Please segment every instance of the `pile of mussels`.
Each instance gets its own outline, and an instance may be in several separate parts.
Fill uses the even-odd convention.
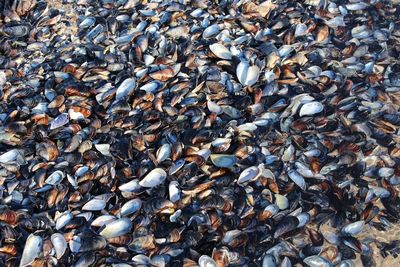
[[[70,0],[64,1],[72,11],[56,8],[52,0],[4,0],[0,5],[0,266],[7,266],[265,266],[356,266],[356,258],[366,266],[375,265],[371,245],[375,242],[383,256],[400,254],[400,240],[386,243],[358,237],[374,227],[383,233],[400,221],[400,8],[398,1],[362,0],[269,0],[265,1],[153,0]]]

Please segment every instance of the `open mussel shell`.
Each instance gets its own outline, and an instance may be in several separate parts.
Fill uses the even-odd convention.
[[[234,155],[222,154],[211,154],[210,157],[211,160],[214,165],[221,168],[228,168],[232,167],[236,164],[237,160],[237,159]]]
[[[277,238],[297,228],[299,221],[296,217],[291,216],[287,216],[278,223],[274,232],[274,238]]]
[[[180,188],[179,187],[179,183],[176,181],[171,181],[168,188],[169,190],[169,198],[171,202],[176,202],[180,200],[181,196]]]
[[[136,179],[134,179],[130,181],[119,186],[118,189],[123,192],[137,192],[141,190],[141,185],[139,185],[139,181]]]
[[[164,144],[158,149],[156,154],[157,160],[157,162],[161,163],[162,162],[165,160],[170,157],[172,149],[170,144]]]
[[[314,255],[315,256],[310,256],[304,259],[303,262],[308,265],[306,266],[314,267],[321,266],[328,267],[332,267],[333,265],[330,261],[320,256]]]
[[[69,242],[69,248],[72,253],[86,252],[100,250],[105,248],[107,244],[107,242],[105,238],[101,236],[95,235],[78,234],[72,237]]]
[[[12,149],[0,155],[0,163],[8,164],[12,163],[16,163],[21,162],[22,164],[21,160],[24,160],[24,154],[23,156],[24,150]]]
[[[111,156],[110,149],[110,144],[96,144],[94,145],[97,150],[102,154],[106,156]]]
[[[24,249],[22,253],[22,257],[20,262],[20,266],[28,266],[38,257],[39,257],[42,251],[43,242],[43,238],[40,236],[32,234],[30,234],[27,239],[24,246]]]
[[[300,109],[299,114],[300,117],[306,116],[310,116],[316,114],[317,114],[323,111],[324,107],[321,103],[316,101],[312,101],[312,102],[305,103]]]
[[[288,175],[293,182],[303,190],[307,189],[306,188],[306,183],[303,177],[295,170],[290,170],[288,173]]]
[[[79,25],[79,28],[86,28],[90,27],[94,25],[96,20],[95,19],[94,17],[87,17],[81,21]]]
[[[124,80],[117,89],[116,94],[116,100],[118,100],[123,99],[132,94],[136,86],[136,84],[135,79],[131,78],[127,78],[129,79]]]
[[[61,127],[65,125],[69,122],[69,117],[67,113],[62,113],[51,121],[50,125],[50,129],[56,129]]]
[[[347,235],[354,236],[361,232],[362,231],[365,224],[365,221],[358,221],[351,223],[344,226],[341,230],[341,232],[343,235]]]
[[[56,257],[58,259],[60,259],[64,254],[68,246],[68,245],[63,235],[59,233],[54,233],[51,237],[51,241],[55,251]]]
[[[275,256],[270,254],[267,254],[263,257],[262,262],[262,267],[277,266],[276,260]]]
[[[173,175],[177,173],[178,171],[182,169],[182,168],[185,164],[185,160],[183,159],[181,159],[177,161],[172,164],[171,168],[170,168],[168,173],[169,175]]]
[[[101,215],[92,221],[91,226],[96,227],[101,227],[117,219],[116,218],[116,217],[112,215]]]
[[[156,187],[164,182],[167,176],[167,173],[161,168],[156,168],[146,175],[143,179],[139,181],[139,185],[143,187],[150,188]]]
[[[46,184],[54,185],[58,184],[62,181],[65,176],[65,174],[61,171],[58,170],[58,171],[53,172],[45,181]]]
[[[289,201],[286,196],[279,194],[275,194],[275,203],[279,208],[279,209],[283,210],[288,208],[289,206]]]
[[[252,166],[254,167],[248,167],[247,169],[243,170],[239,177],[237,181],[238,184],[242,184],[247,182],[252,181],[256,179],[262,174],[261,170],[256,166]]]
[[[237,67],[236,72],[238,79],[243,86],[251,86],[255,84],[258,80],[260,73],[260,69],[258,66],[254,65],[250,66],[248,62],[243,61],[239,63]]]
[[[206,39],[216,35],[220,32],[220,26],[216,24],[213,24],[209,26],[203,31],[202,37]]]
[[[224,45],[216,43],[217,44],[213,44],[209,47],[212,53],[216,55],[219,58],[224,59],[228,59],[228,60],[232,59],[232,55],[228,48],[227,49]]]
[[[99,211],[105,208],[106,206],[106,201],[102,199],[93,199],[88,202],[82,207],[82,210],[89,211]]]
[[[142,201],[139,199],[132,199],[124,204],[121,208],[120,213],[121,216],[126,216],[134,213],[141,209],[142,205]]]
[[[108,239],[111,238],[117,237],[125,234],[131,231],[132,226],[132,222],[128,219],[126,218],[122,218],[111,222],[104,227],[99,233],[102,236]]]
[[[309,213],[305,212],[303,212],[301,213],[296,216],[299,222],[300,223],[296,226],[299,228],[303,227],[304,226],[309,222],[311,217]]]
[[[54,227],[58,230],[59,230],[66,226],[73,218],[73,214],[71,212],[67,211],[60,215],[56,221],[56,226]]]
[[[213,112],[217,114],[218,115],[220,115],[223,111],[222,107],[220,106],[216,103],[212,101],[207,101],[207,106],[210,112]]]
[[[202,255],[199,259],[198,262],[199,266],[202,267],[216,267],[217,265],[217,264],[214,260],[214,259],[206,255]]]

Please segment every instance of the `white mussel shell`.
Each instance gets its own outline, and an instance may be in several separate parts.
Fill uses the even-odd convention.
[[[223,111],[222,107],[219,106],[219,105],[212,101],[207,101],[207,106],[210,112],[213,112],[217,114],[218,115],[220,115]]]
[[[73,218],[72,212],[66,211],[56,220],[56,229],[58,230],[62,228],[70,222]]]
[[[358,221],[348,224],[342,228],[341,232],[345,235],[349,235],[354,236],[361,232],[362,231],[365,224],[365,221]]]
[[[240,230],[234,229],[236,230],[230,230],[225,233],[221,242],[223,244],[228,244],[242,233],[242,231]]]
[[[311,267],[333,267],[333,264],[329,261],[321,256],[313,255],[314,256],[310,256],[304,259],[304,263]]]
[[[24,151],[17,149],[13,149],[3,153],[0,157],[0,163],[5,163],[3,164],[11,163],[17,161],[17,159],[23,155],[22,152]]]
[[[27,239],[25,244],[20,263],[20,267],[29,265],[33,262],[35,258],[39,257],[42,251],[43,241],[42,237],[32,234],[30,234]]]
[[[207,38],[209,38],[216,35],[220,32],[220,27],[218,25],[214,24],[210,26],[205,29],[203,33],[202,37],[206,39]]]
[[[63,126],[67,124],[69,120],[68,115],[67,113],[62,113],[54,119],[52,121],[50,125],[50,130],[56,129]]]
[[[110,153],[110,144],[95,144],[95,148],[102,154],[106,156],[113,156]]]
[[[229,146],[232,140],[231,138],[216,138],[215,140],[211,142],[211,145],[214,147]]]
[[[173,163],[173,164],[169,170],[169,175],[172,175],[179,171],[184,165],[185,164],[185,160],[184,159],[180,159]]]
[[[111,238],[120,236],[125,234],[131,231],[132,226],[132,222],[128,219],[126,218],[123,218],[116,220],[106,225],[106,226],[101,232],[100,230],[100,235],[108,239]]]
[[[164,161],[165,160],[170,157],[171,153],[171,145],[167,143],[168,144],[164,144],[157,150],[156,157],[157,155],[157,160],[159,163]]]
[[[210,157],[211,153],[211,151],[209,149],[205,148],[203,149],[202,149],[198,151],[197,152],[196,154],[200,156],[206,160]]]
[[[55,185],[59,184],[63,179],[65,176],[65,175],[62,171],[58,170],[54,172],[45,180],[45,182],[46,184]]]
[[[77,112],[72,109],[69,109],[68,112],[68,114],[71,120],[83,120],[85,119],[84,115],[80,112]]]
[[[300,213],[300,214],[296,216],[299,221],[299,223],[297,227],[300,228],[306,225],[309,221],[311,217],[309,213],[305,212],[304,212]]]
[[[56,254],[56,258],[59,259],[63,256],[67,248],[67,243],[63,235],[59,233],[54,233],[51,237],[51,241],[54,248]]]
[[[198,261],[199,267],[217,267],[217,265],[213,258],[210,257],[206,255],[202,255],[199,259]]]
[[[236,71],[239,82],[244,86],[250,86],[254,85],[257,81],[259,77],[260,72],[260,68],[256,65],[250,66],[249,63],[242,61],[242,62],[238,64]]]
[[[99,211],[105,208],[106,206],[106,201],[102,199],[98,199],[94,198],[85,204],[82,208],[82,210],[89,211]]]
[[[90,27],[94,25],[96,20],[95,19],[94,17],[87,17],[79,24],[79,28],[86,28]]]
[[[266,254],[263,259],[262,263],[262,267],[273,267],[277,266],[276,260],[274,256],[271,254]]]
[[[275,204],[280,208],[278,209],[284,210],[288,208],[289,207],[289,203],[288,199],[284,196],[279,194],[275,194]]]
[[[306,184],[304,179],[303,176],[299,175],[301,174],[295,170],[290,170],[288,173],[289,178],[298,186],[303,190],[307,189],[306,188]]]
[[[116,217],[112,215],[102,215],[98,217],[91,223],[91,226],[96,227],[101,227],[117,219],[116,218]]]
[[[235,165],[237,159],[235,156],[226,154],[211,154],[210,157],[213,164],[218,167],[225,168],[229,168]]]
[[[295,37],[301,36],[305,35],[307,30],[307,26],[303,23],[298,24],[296,26],[295,33]]]
[[[140,87],[140,91],[141,90],[145,91],[149,93],[153,93],[159,90],[163,85],[161,82],[157,81],[151,81]]]
[[[139,190],[140,190],[141,186],[139,185],[139,181],[136,179],[134,179],[118,187],[119,190],[123,192],[135,192]]]
[[[256,179],[260,176],[261,172],[259,168],[257,166],[253,166],[245,169],[240,175],[237,181],[238,184],[245,183]]]
[[[143,187],[152,188],[157,186],[163,183],[167,176],[167,174],[164,170],[160,168],[156,168],[146,175],[143,179],[139,181],[139,185]]]
[[[121,211],[120,212],[121,216],[126,216],[134,213],[139,210],[142,206],[142,201],[139,199],[133,199],[127,202],[121,207]]]
[[[234,119],[237,119],[241,117],[241,113],[240,110],[237,109],[231,106],[223,106],[222,109],[225,114]]]
[[[176,202],[180,200],[180,194],[179,183],[176,181],[171,181],[169,185],[169,193],[170,201],[172,202]]]
[[[345,6],[347,9],[348,10],[353,11],[362,10],[366,8],[368,8],[369,5],[367,3],[359,2],[357,3],[346,4]]]
[[[229,60],[232,59],[232,54],[229,49],[224,46],[224,45],[217,43],[210,45],[210,49],[212,53],[216,55],[218,58],[225,59]]]
[[[242,124],[237,127],[239,131],[253,132],[254,131],[258,128],[255,123],[249,122],[251,123],[246,123]]]
[[[383,167],[379,169],[378,174],[379,176],[384,178],[388,178],[394,174],[394,170],[393,168]]]
[[[312,101],[312,102],[305,103],[301,108],[299,113],[300,117],[304,116],[308,116],[316,114],[322,112],[324,108],[323,104],[320,104],[322,103],[316,101]]]

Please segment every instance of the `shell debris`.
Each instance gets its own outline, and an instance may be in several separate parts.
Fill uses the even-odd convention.
[[[206,267],[247,266],[369,266],[399,266],[399,236],[386,235],[400,226],[400,2],[373,0],[237,1],[185,0],[0,0],[0,266],[195,266]],[[379,264],[377,254],[386,262]]]

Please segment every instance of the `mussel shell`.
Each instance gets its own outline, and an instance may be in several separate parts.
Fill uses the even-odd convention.
[[[156,168],[146,175],[143,179],[139,181],[139,185],[143,187],[152,188],[157,186],[163,183],[167,177],[167,173],[161,168]]]
[[[122,218],[111,222],[104,227],[99,233],[102,236],[108,239],[116,237],[121,236],[131,231],[132,226],[132,222],[128,219],[126,218]]]
[[[43,240],[42,237],[32,234],[30,235],[29,235],[25,243],[24,249],[22,253],[21,261],[20,262],[20,266],[27,266],[31,264],[41,253],[43,244]]]
[[[225,168],[229,168],[234,166],[237,160],[235,156],[234,155],[222,154],[211,154],[210,157],[211,160],[214,165],[218,167]]]
[[[286,216],[288,217],[283,218],[277,225],[274,232],[274,238],[277,238],[283,235],[288,232],[292,231],[292,230],[296,229],[299,224],[299,220],[295,217],[291,216]]]

